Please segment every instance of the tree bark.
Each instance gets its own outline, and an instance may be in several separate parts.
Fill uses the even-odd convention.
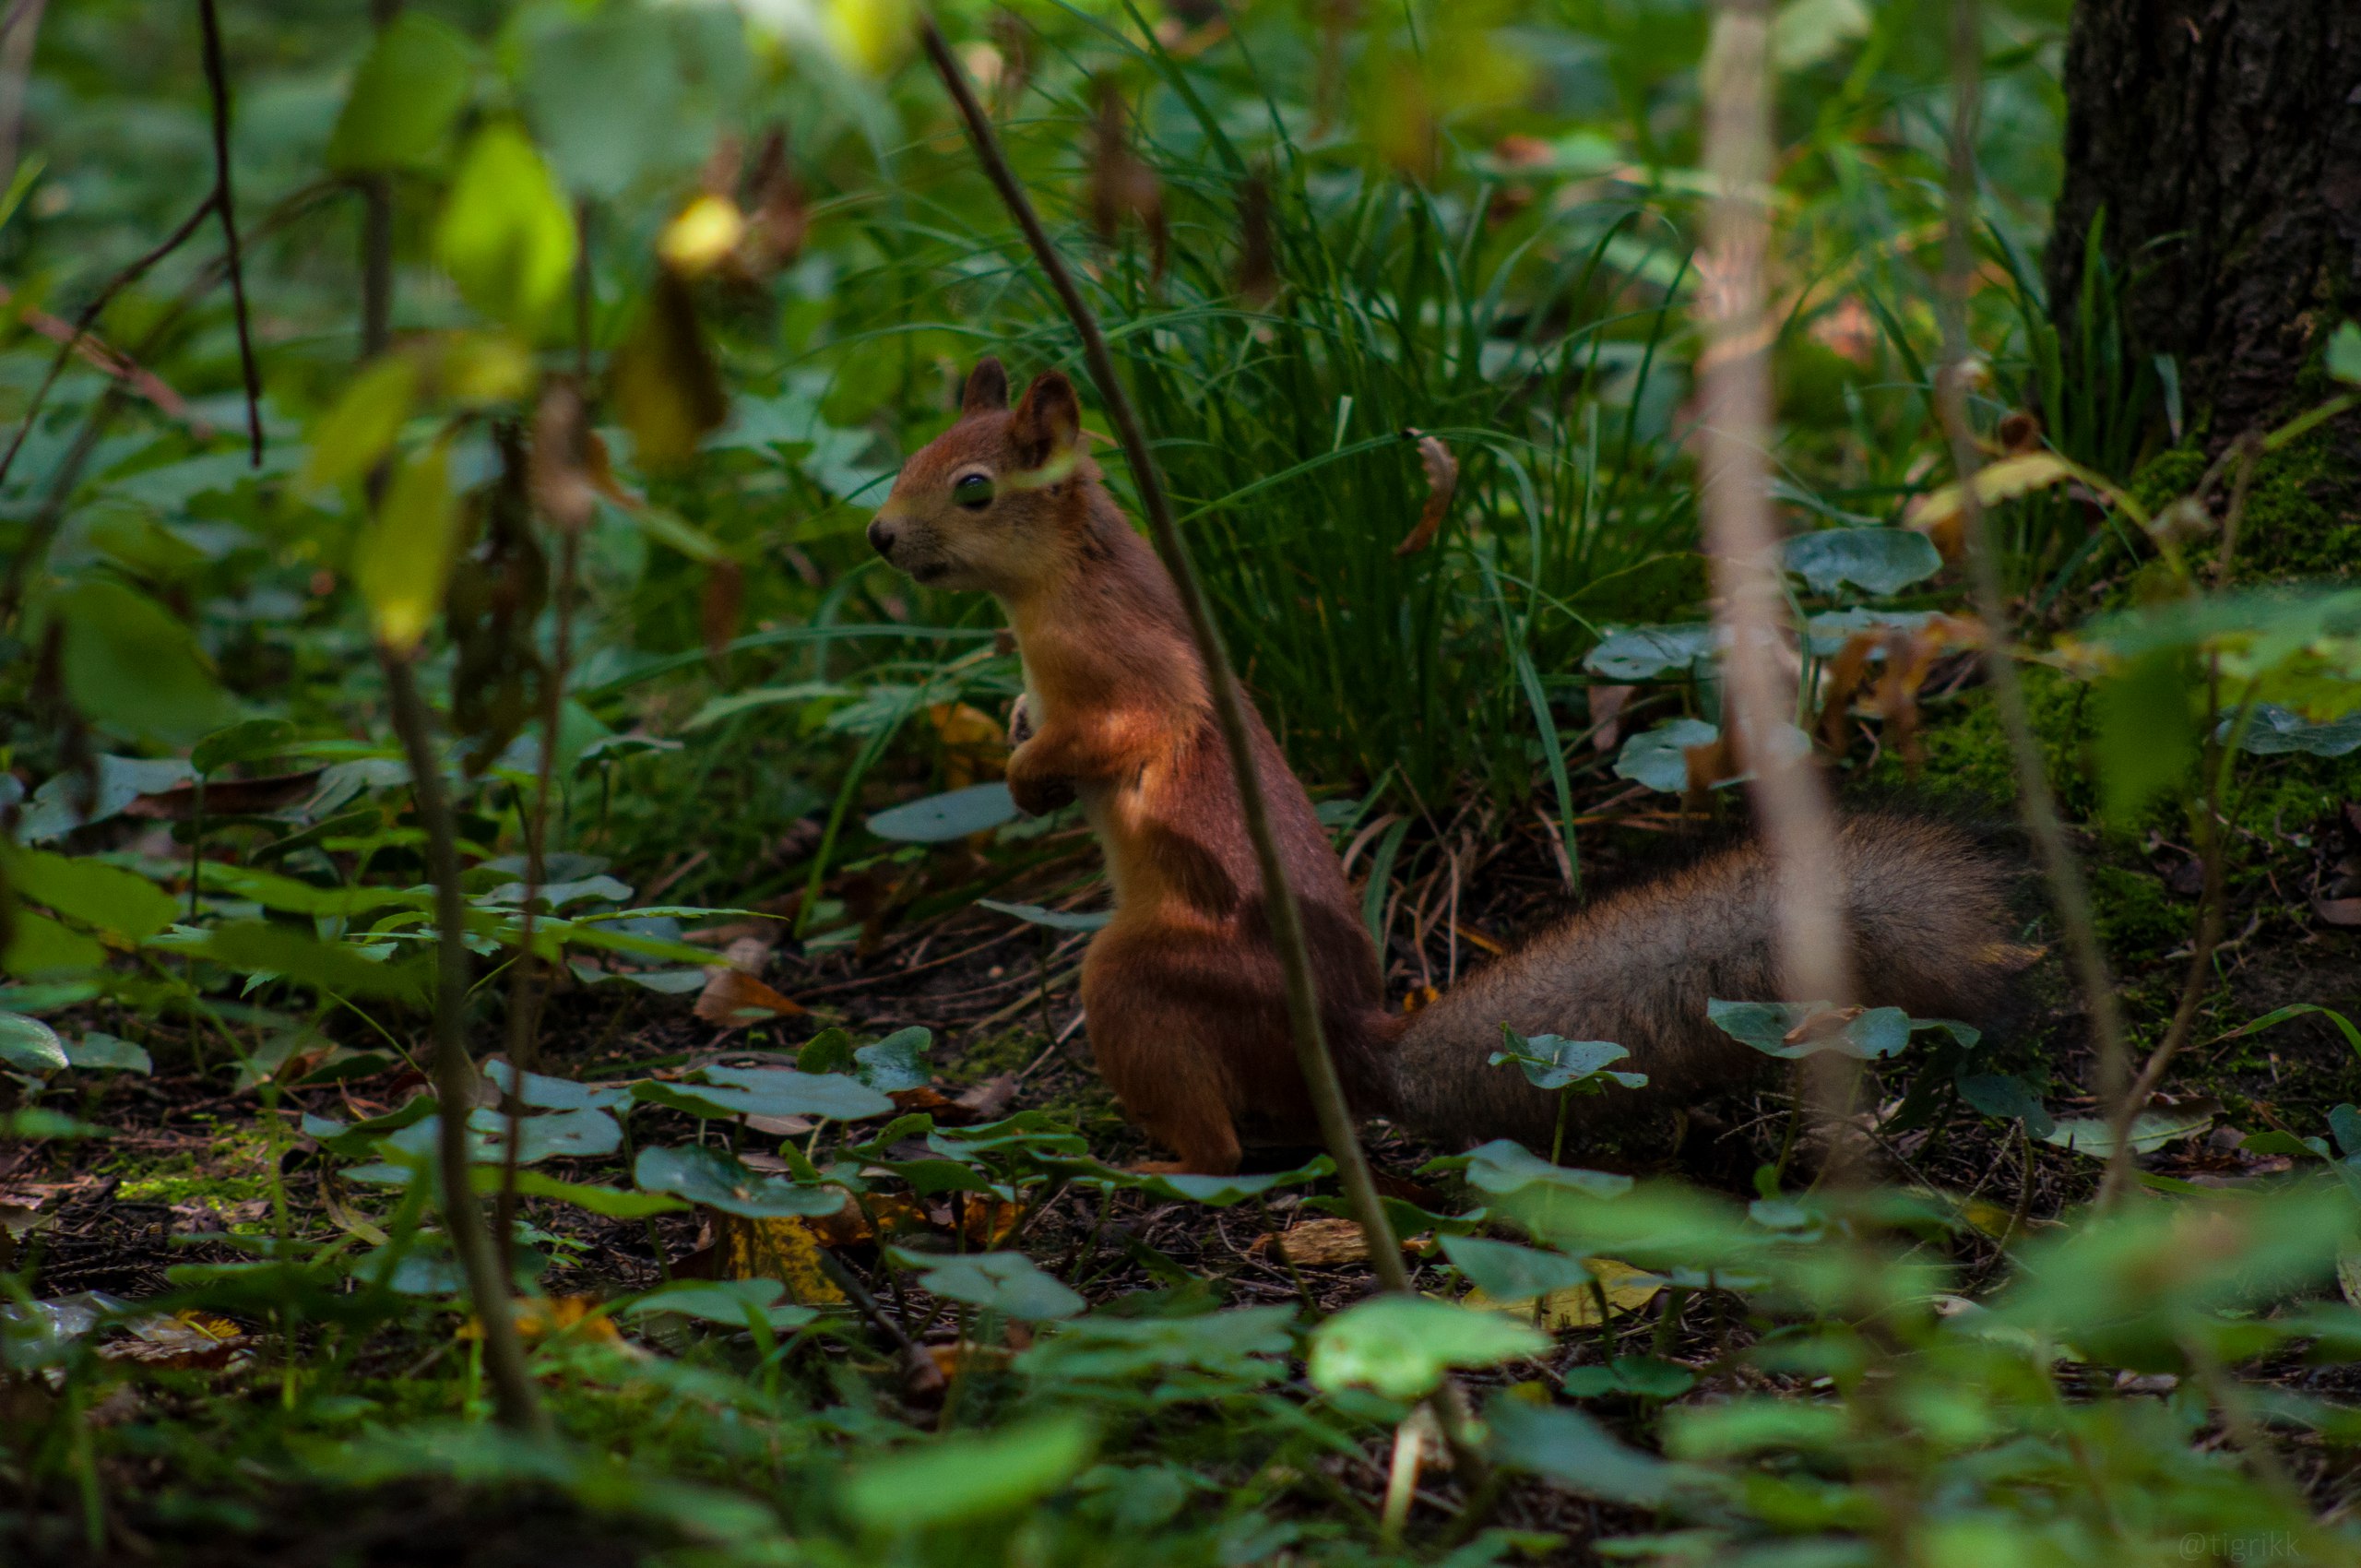
[[[2353,0],[2078,0],[2066,59],[2066,172],[2047,266],[2054,315],[2070,336],[2089,229],[2104,211],[2100,247],[2127,288],[2122,322],[2135,351],[2176,356],[2189,423],[2214,447],[2288,408],[2336,323],[2361,311],[2361,5]],[[2361,436],[2349,422],[2338,434],[2346,487],[2361,468]]]

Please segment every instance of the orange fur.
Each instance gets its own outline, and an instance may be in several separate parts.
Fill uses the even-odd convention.
[[[1133,1120],[1193,1171],[1234,1171],[1244,1142],[1316,1142],[1317,1123],[1296,1066],[1257,869],[1199,660],[1169,576],[1115,506],[1081,443],[1073,388],[1055,373],[1036,380],[1014,411],[1001,408],[1005,378],[990,360],[972,376],[961,420],[907,464],[871,530],[875,547],[922,582],[991,591],[1004,605],[1024,661],[1030,734],[1011,754],[1007,782],[1020,807],[1035,814],[1078,798],[1106,853],[1116,909],[1084,960],[1082,998],[1097,1066]],[[1374,950],[1310,802],[1258,717],[1250,716],[1262,788],[1311,941],[1328,1030],[1340,1053],[1362,1061],[1390,1039]],[[991,482],[985,505],[961,505],[955,488],[981,475]]]

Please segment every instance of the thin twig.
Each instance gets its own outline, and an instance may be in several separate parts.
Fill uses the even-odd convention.
[[[259,406],[261,387],[253,345],[243,281],[241,246],[234,214],[230,144],[230,90],[223,63],[216,0],[198,0],[203,39],[204,67],[209,89],[215,173],[213,202],[223,230],[233,312],[249,423],[251,464],[259,469],[263,462],[264,438]]]
[[[1981,29],[1978,0],[1953,0],[1952,56],[1954,114],[1951,136],[1945,284],[1940,299],[1945,364],[1937,380],[1936,401],[1959,482],[1963,532],[1973,600],[1982,626],[1984,655],[1996,708],[2011,752],[2020,813],[2038,854],[2089,1014],[2098,1064],[2098,1092],[2103,1101],[2120,1099],[2127,1078],[2123,1022],[2114,982],[2095,930],[2088,889],[2066,834],[2033,728],[2013,652],[2007,597],[1974,478],[1982,464],[1965,402],[1971,346],[1967,335],[1967,304],[1975,270],[1972,238],[1977,187],[1974,151],[1980,112]]]
[[[468,1133],[477,1079],[464,1035],[470,963],[465,938],[466,911],[452,815],[414,669],[399,652],[379,650],[394,725],[408,761],[435,897],[437,974],[432,1075],[441,1119],[438,1141],[439,1170],[446,1227],[483,1334],[484,1360],[491,1372],[499,1420],[512,1430],[540,1435],[549,1427],[528,1372],[512,1310],[512,1290],[473,1190]]]
[[[1207,672],[1212,699],[1262,882],[1266,918],[1285,978],[1289,1027],[1297,1059],[1348,1205],[1363,1230],[1380,1284],[1389,1291],[1409,1294],[1413,1286],[1359,1143],[1357,1129],[1324,1037],[1302,921],[1266,810],[1241,695],[1209,609],[1208,600],[1174,519],[1135,410],[1121,383],[1097,320],[1005,159],[991,120],[930,14],[922,11],[919,25],[923,46],[966,123],[980,163],[1020,228],[1081,339],[1086,363],[1126,455],[1154,544],[1176,585],[1192,640]],[[1449,1382],[1437,1413],[1464,1476],[1475,1486],[1489,1476],[1489,1466],[1469,1439],[1464,1392]]]
[[[71,329],[63,339],[6,452],[0,456],[0,481],[5,481],[68,359],[80,350],[98,317],[113,299],[195,233],[213,209],[219,192],[209,192],[195,209],[165,240],[125,267],[105,283],[71,325]]]

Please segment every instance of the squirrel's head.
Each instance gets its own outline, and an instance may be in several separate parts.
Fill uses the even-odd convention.
[[[1092,469],[1082,440],[1077,396],[1066,376],[1053,370],[1037,377],[1011,410],[1007,375],[999,359],[981,359],[965,385],[960,417],[948,430],[907,460],[867,532],[872,545],[891,564],[928,586],[1020,596],[1061,571],[1069,555],[1067,534],[1087,512],[1075,502]]]

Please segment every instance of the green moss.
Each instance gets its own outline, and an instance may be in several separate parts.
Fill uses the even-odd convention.
[[[1978,686],[1948,704],[1929,705],[1921,736],[1925,763],[1914,778],[1896,752],[1885,751],[1869,779],[1886,789],[1906,785],[1931,798],[1988,807],[2013,802],[2018,792],[2011,747],[1989,687]],[[2084,816],[2095,803],[2082,758],[2088,733],[2083,711],[2086,688],[2040,666],[2027,666],[2022,676],[2028,711],[2048,778],[2069,815]]]
[[[257,1130],[247,1128],[231,1131],[214,1140],[201,1154],[194,1151],[177,1153],[156,1162],[136,1161],[126,1156],[107,1168],[122,1177],[116,1190],[117,1201],[183,1207],[202,1206],[217,1213],[271,1194],[271,1146]]]
[[[2239,547],[2241,573],[2277,577],[2349,574],[2361,559],[2361,516],[2353,505],[2361,478],[2355,470],[2349,449],[2349,434],[2333,424],[2316,429],[2279,452],[2266,455],[2257,462],[2243,521]]]

